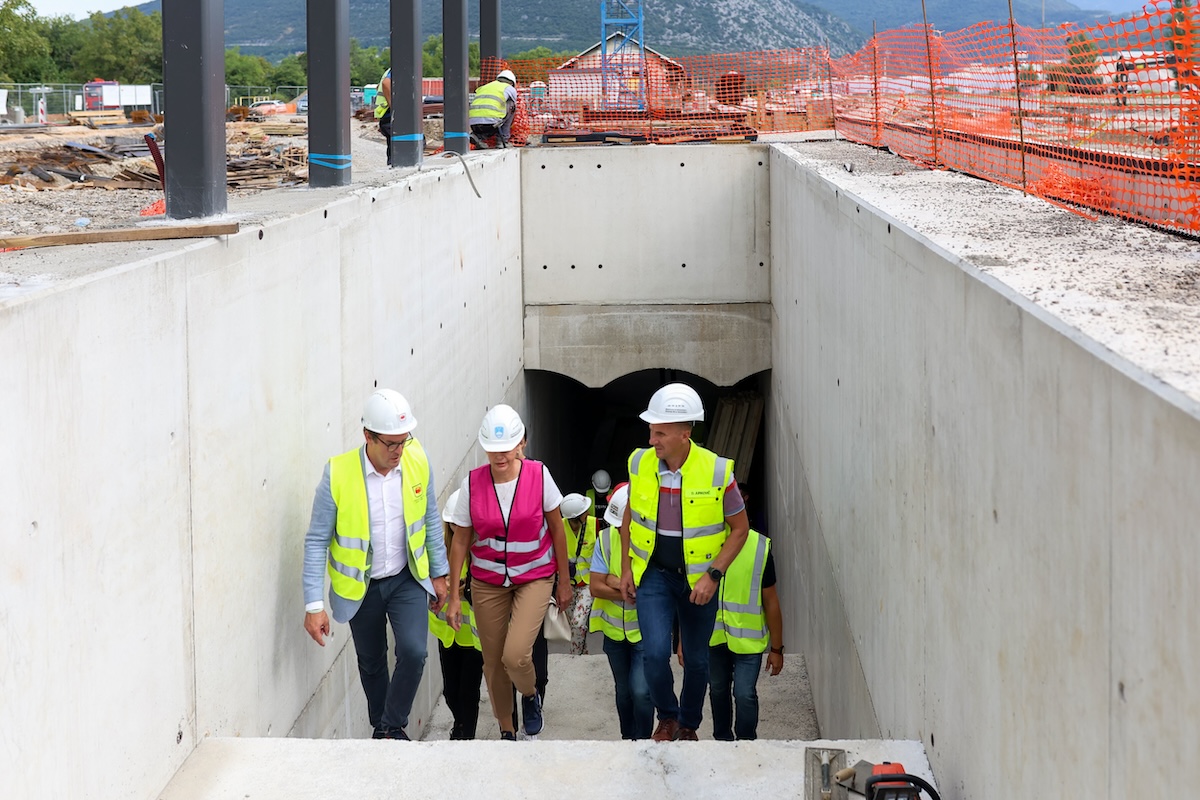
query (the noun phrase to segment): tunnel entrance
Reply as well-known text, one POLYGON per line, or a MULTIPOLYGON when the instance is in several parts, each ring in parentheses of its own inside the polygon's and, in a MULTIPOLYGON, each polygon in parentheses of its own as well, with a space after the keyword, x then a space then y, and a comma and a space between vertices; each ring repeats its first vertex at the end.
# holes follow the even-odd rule
POLYGON ((697 442, 735 460, 735 476, 739 484, 750 492, 749 510, 752 527, 766 531, 768 502, 763 475, 767 435, 764 403, 770 383, 770 370, 759 372, 727 387, 721 387, 693 373, 671 369, 647 369, 624 375, 595 390, 567 376, 549 371, 526 369, 526 389, 530 413, 529 456, 546 462, 563 492, 587 492, 593 471, 607 469, 615 485, 627 479, 627 458, 634 449, 647 445, 647 426, 639 417, 652 393, 667 382, 685 382, 697 390, 705 403, 706 421, 696 426, 693 437, 697 442))

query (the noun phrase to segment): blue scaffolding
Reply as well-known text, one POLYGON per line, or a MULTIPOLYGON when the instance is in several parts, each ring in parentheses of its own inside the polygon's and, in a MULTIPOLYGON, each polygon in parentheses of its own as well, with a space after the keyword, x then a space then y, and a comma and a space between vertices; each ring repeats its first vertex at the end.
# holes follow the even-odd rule
POLYGON ((643 112, 647 109, 646 98, 644 33, 644 19, 641 0, 601 0, 601 34, 600 53, 602 96, 601 106, 604 111, 630 111, 643 112))

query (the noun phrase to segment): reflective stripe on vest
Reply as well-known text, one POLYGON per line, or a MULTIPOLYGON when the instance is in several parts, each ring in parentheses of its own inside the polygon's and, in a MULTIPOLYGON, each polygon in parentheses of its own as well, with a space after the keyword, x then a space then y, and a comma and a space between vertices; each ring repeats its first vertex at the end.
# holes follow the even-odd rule
POLYGON ((565 523, 567 542, 568 560, 571 565, 575 566, 575 585, 586 585, 589 579, 591 558, 596 544, 596 519, 589 514, 584 517, 582 528, 582 544, 580 540, 580 535, 575 532, 569 521, 565 523))
MULTIPOLYGON (((724 514, 724 493, 733 476, 733 460, 717 455, 693 442, 686 460, 680 468, 684 558, 689 585, 694 588, 720 550, 729 533, 724 514)), ((639 584, 652 554, 657 534, 657 519, 660 487, 658 476, 659 460, 651 447, 634 450, 628 461, 629 476, 630 548, 635 584, 639 584)))
MULTIPOLYGON (((640 642, 641 637, 635 605, 595 597, 589 619, 589 632, 602 632, 607 638, 618 641, 640 642)), ((609 568, 609 573, 619 577, 621 569, 620 546, 620 531, 615 525, 602 532, 596 544, 609 568), (614 558, 613 553, 619 554, 614 558)))
POLYGON ((491 122, 503 120, 507 116, 506 83, 496 80, 478 88, 469 108, 469 120, 471 124, 491 122))
MULTIPOLYGON (((335 533, 330 542, 327 560, 327 568, 333 592, 349 600, 360 600, 364 596, 370 572, 370 515, 366 486, 363 448, 358 448, 329 459, 331 494, 337 510, 335 533)), ((427 508, 426 492, 431 472, 424 450, 415 438, 410 438, 404 448, 401 459, 406 544, 408 551, 408 568, 419 581, 429 577, 429 567, 426 546, 425 515, 427 508)))
POLYGON ((543 509, 544 486, 542 462, 526 459, 518 476, 508 520, 504 518, 489 466, 485 465, 471 471, 468 482, 470 513, 477 540, 471 547, 471 572, 474 578, 491 585, 502 586, 525 583, 553 575, 556 567, 548 526, 543 509))
POLYGON ((769 634, 762 600, 763 576, 770 545, 769 538, 751 529, 746 542, 721 581, 719 605, 710 646, 726 644, 731 652, 739 654, 756 654, 765 651, 769 643, 769 634))

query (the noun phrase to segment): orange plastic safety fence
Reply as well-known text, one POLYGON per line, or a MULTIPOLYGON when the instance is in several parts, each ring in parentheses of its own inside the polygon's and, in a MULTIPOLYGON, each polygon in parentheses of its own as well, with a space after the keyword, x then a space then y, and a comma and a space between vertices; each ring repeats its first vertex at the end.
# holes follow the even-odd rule
POLYGON ((888 148, 910 159, 971 174, 1061 202, 1112 213, 1173 230, 1200 233, 1200 66, 1197 62, 1200 12, 1189 0, 1150 0, 1139 14, 1089 27, 1032 28, 1002 20, 947 33, 921 24, 876 34, 859 52, 832 60, 824 48, 672 58, 610 40, 607 53, 598 47, 573 58, 506 62, 518 77, 521 98, 512 136, 519 145, 621 142, 748 141, 768 133, 835 128, 851 140, 888 148))

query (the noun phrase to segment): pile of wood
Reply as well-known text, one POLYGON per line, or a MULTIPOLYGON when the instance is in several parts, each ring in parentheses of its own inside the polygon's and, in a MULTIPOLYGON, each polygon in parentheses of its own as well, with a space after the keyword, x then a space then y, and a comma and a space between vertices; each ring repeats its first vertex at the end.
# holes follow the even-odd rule
POLYGON ((289 185, 308 181, 308 157, 307 148, 302 146, 273 147, 261 144, 248 146, 236 155, 231 154, 227 162, 227 185, 231 188, 268 188, 289 185))
POLYGON ((13 185, 36 190, 51 190, 93 188, 118 189, 162 189, 156 168, 148 158, 149 152, 144 142, 125 141, 113 143, 107 148, 71 143, 36 151, 22 151, 13 155, 0 174, 0 185, 13 185))

